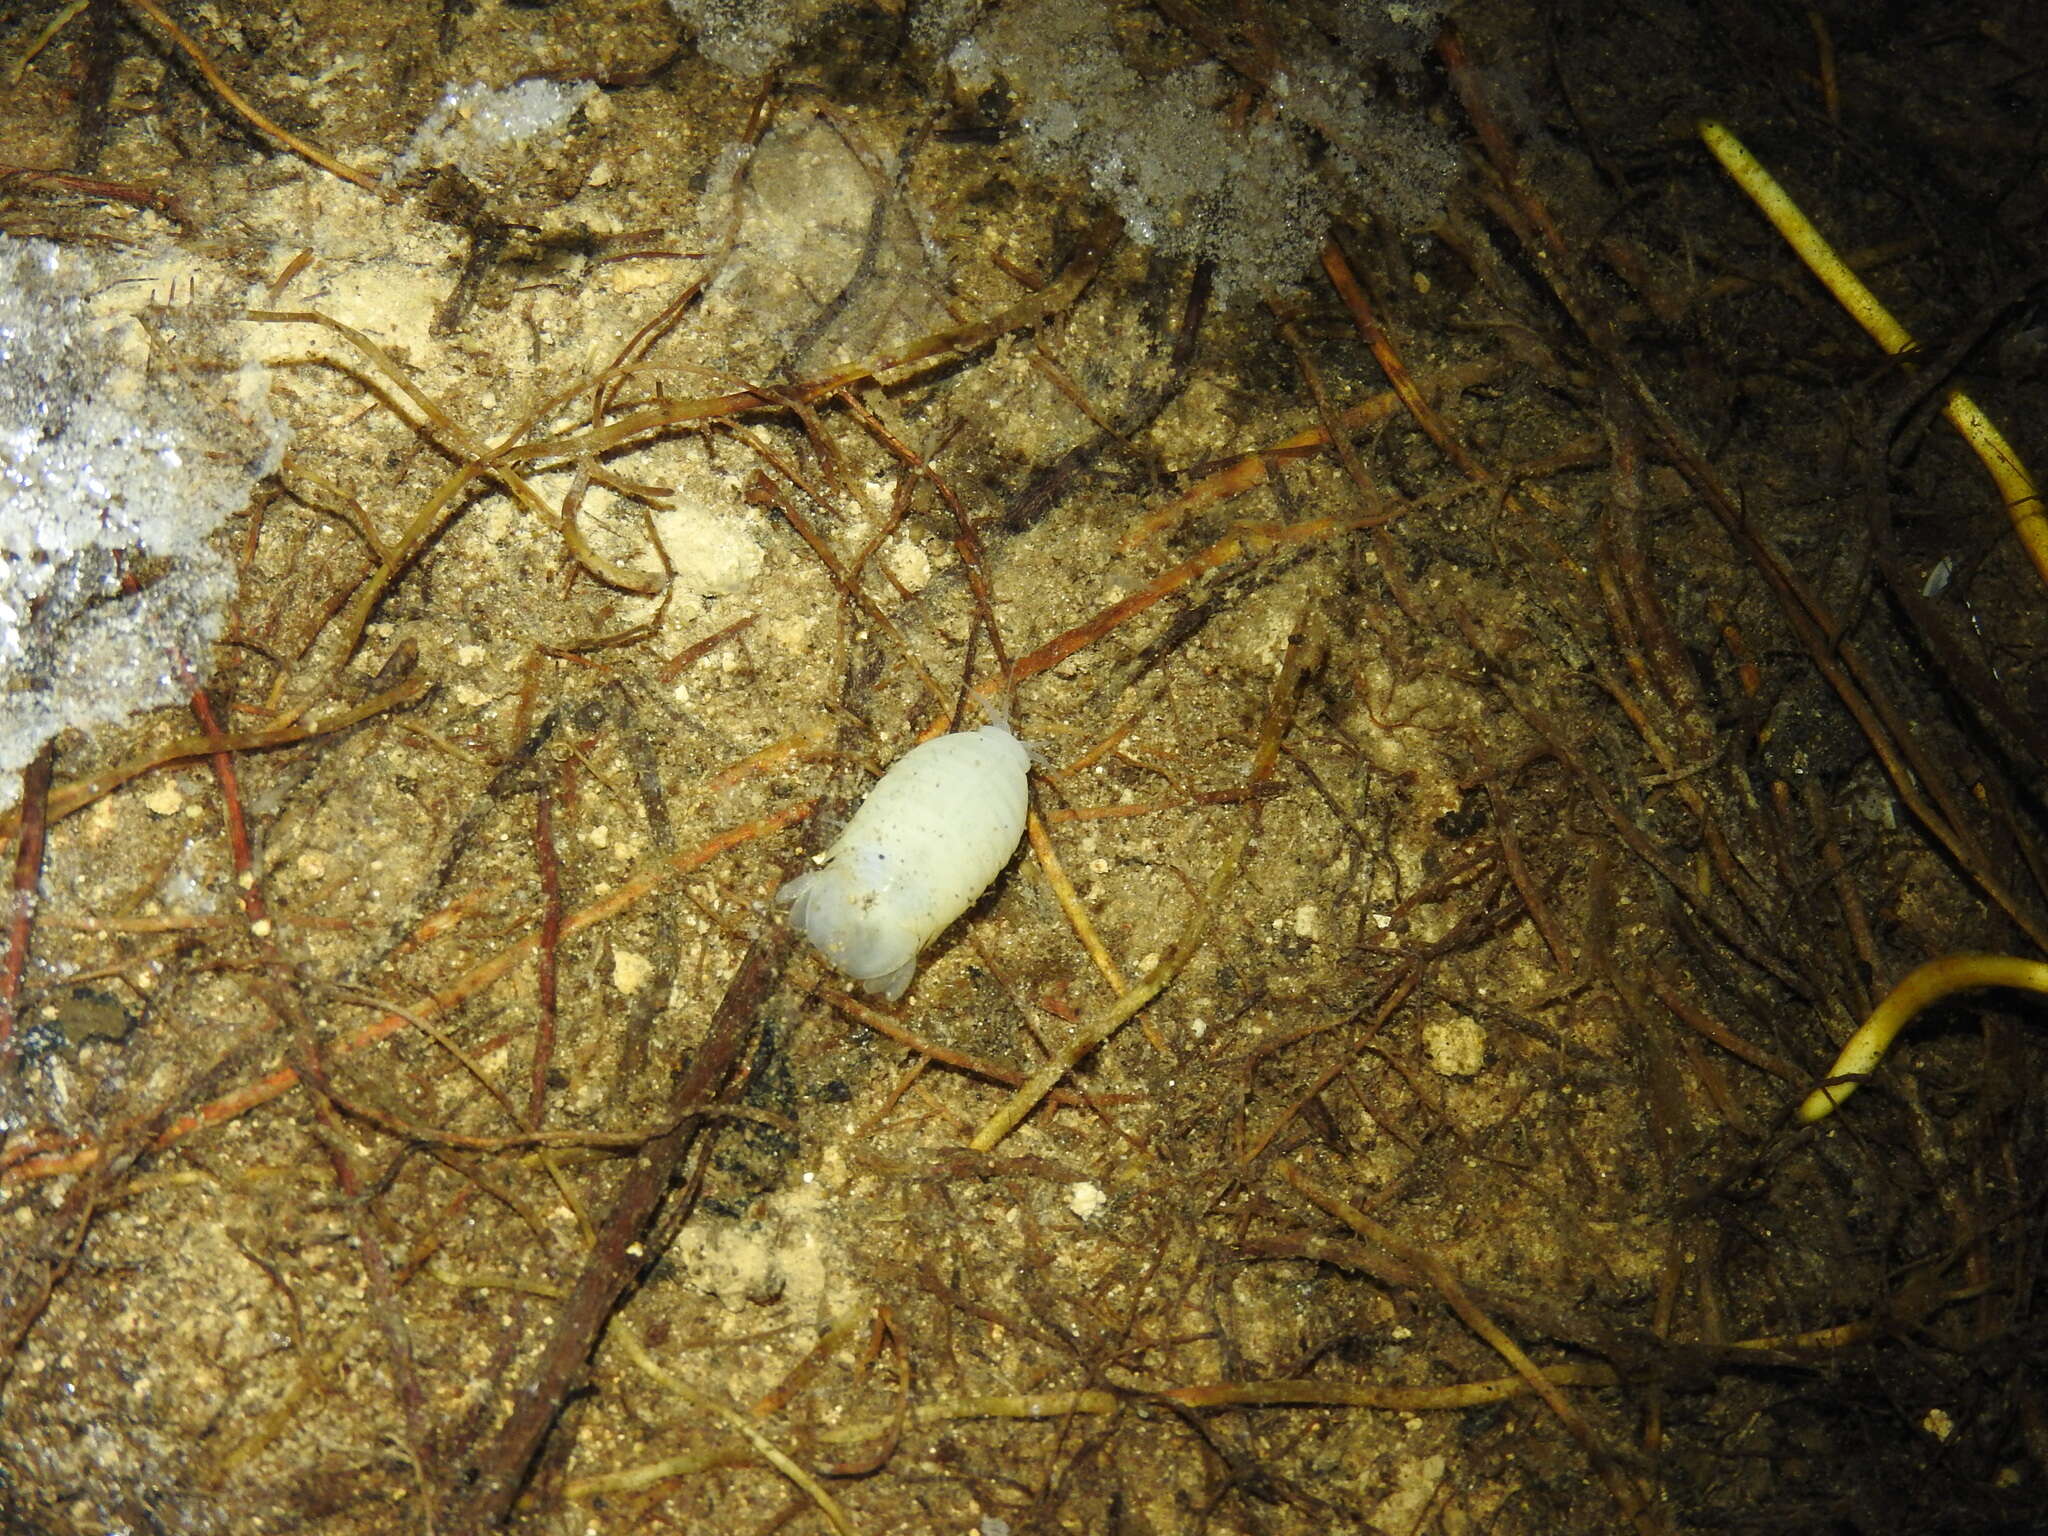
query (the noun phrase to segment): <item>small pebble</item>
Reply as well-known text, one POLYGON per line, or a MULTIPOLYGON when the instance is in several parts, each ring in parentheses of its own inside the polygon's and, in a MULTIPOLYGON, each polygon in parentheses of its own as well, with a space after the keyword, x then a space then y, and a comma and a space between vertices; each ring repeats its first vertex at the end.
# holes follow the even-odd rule
POLYGON ((615 948, 613 953, 612 980, 618 991, 630 996, 645 984, 652 972, 650 960, 636 952, 625 948, 615 948))
POLYGON ((1474 1077, 1483 1069, 1485 1062, 1485 1037, 1480 1025, 1468 1017, 1461 1016, 1448 1019, 1433 1020, 1424 1025, 1422 1032, 1424 1046, 1433 1068, 1444 1077, 1474 1077))

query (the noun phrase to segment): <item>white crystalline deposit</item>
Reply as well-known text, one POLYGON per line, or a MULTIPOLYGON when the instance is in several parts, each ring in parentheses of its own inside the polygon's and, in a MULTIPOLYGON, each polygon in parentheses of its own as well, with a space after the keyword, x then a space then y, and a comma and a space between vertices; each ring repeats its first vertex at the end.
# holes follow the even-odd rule
POLYGON ((777 65, 799 40, 811 34, 832 8, 826 0, 670 0, 671 8, 690 31, 700 52, 717 67, 748 79, 761 76, 777 65))
POLYGON ((256 369, 227 375, 225 388, 243 399, 201 401, 175 369, 137 370, 125 365, 86 308, 95 277, 86 259, 48 244, 0 236, 0 807, 17 797, 20 769, 61 729, 106 724, 136 711, 183 700, 187 676, 203 677, 234 586, 234 568, 208 542, 222 521, 245 506, 253 486, 276 467, 284 440, 262 409, 263 375, 256 369))
POLYGON ((1008 88, 1027 143, 1048 163, 1082 174, 1122 214, 1133 237, 1165 253, 1213 262, 1219 298, 1251 302, 1269 285, 1290 283, 1312 267, 1334 211, 1356 196, 1410 228, 1428 223, 1459 163, 1451 144, 1410 111, 1374 97, 1359 69, 1373 59, 1406 69, 1426 46, 1436 6, 1339 7, 1354 30, 1329 48, 1297 47, 1265 89, 1265 111, 1240 124, 1229 109, 1239 84, 1220 64, 1207 59, 1158 73, 1133 67, 1120 44, 1121 12, 1103 0, 1034 0, 991 8, 952 48, 947 62, 962 87, 979 92, 1000 81, 1008 88))
MULTIPOLYGON (((1279 67, 1259 83, 1255 113, 1241 118, 1245 81, 1215 60, 1192 57, 1189 34, 1170 24, 1150 26, 1143 0, 923 0, 908 9, 911 54, 941 60, 965 95, 1004 95, 1023 144, 1046 166, 1085 178, 1095 195, 1118 209, 1132 237, 1167 254, 1212 263, 1219 300, 1246 303, 1311 271, 1334 214, 1365 205, 1406 230, 1429 225, 1461 163, 1453 144, 1414 105, 1381 88, 1381 75, 1414 84, 1446 6, 1443 0, 1351 0, 1312 8, 1268 7, 1280 30, 1279 67), (1184 62, 1168 66, 1155 48, 1135 46, 1148 32, 1178 45, 1184 62)), ((722 69, 752 78, 779 66, 842 13, 826 0, 669 0, 705 58, 722 69)))
POLYGON ((406 150, 393 165, 388 179, 400 180, 418 168, 452 166, 475 181, 501 172, 536 147, 559 138, 574 113, 598 93, 588 82, 571 85, 530 78, 496 90, 480 83, 449 89, 417 128, 406 150))

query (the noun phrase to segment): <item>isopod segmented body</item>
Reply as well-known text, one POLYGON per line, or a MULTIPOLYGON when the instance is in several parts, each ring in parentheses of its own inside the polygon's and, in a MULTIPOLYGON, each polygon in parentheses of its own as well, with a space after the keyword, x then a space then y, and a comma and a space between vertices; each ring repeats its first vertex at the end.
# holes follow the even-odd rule
POLYGON ((1030 753, 1006 726, 993 725, 936 738, 907 752, 881 777, 835 842, 819 858, 820 867, 788 881, 778 893, 795 927, 841 972, 894 1002, 904 994, 914 974, 917 953, 969 907, 1010 861, 1026 824, 1030 753))

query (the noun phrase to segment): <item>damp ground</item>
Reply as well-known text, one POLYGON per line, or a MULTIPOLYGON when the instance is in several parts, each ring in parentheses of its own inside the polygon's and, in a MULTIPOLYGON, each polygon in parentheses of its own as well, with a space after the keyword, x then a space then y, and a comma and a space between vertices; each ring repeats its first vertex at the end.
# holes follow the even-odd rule
MULTIPOLYGON (((1858 9, 1588 8, 1537 29, 1514 7, 1454 7, 1463 44, 1359 67, 1387 115, 1384 180, 1308 232, 1226 228, 1228 247, 1132 227, 1110 192, 1027 142, 1017 91, 925 55, 894 6, 825 10, 769 78, 736 77, 658 4, 412 7, 345 0, 259 20, 191 6, 179 24, 259 107, 372 183, 356 186, 263 138, 140 11, 87 5, 0 98, 0 159, 69 176, 0 180, 0 228, 87 251, 156 370, 267 364, 290 455, 227 535, 241 590, 206 691, 217 729, 181 711, 59 743, 0 1170, 0 1519, 18 1530, 1191 1533, 2021 1529, 2048 1476, 2038 1317, 2043 1048, 2022 1003, 1995 997, 1942 1013, 1833 1121, 1801 1129, 1789 1112, 1872 1002, 1916 963, 1956 951, 2035 952, 2048 932, 2040 586, 1987 479, 1927 406, 1962 382, 2039 465, 2048 374, 2040 309, 2042 39, 2019 4, 1910 20, 1858 9), (900 1005, 863 996, 786 938, 772 900, 892 760, 931 732, 1000 717, 1036 751, 1034 844, 930 950, 900 1005), (1887 365, 1698 146, 1702 115, 1742 131, 1924 338, 1927 368, 1887 365), (378 180, 451 84, 569 86, 574 115, 501 158, 378 180), (1019 1086, 1137 988, 1149 997, 1006 1136, 987 1129, 1019 1086)), ((1342 53, 1340 18, 1173 5, 1111 12, 1133 78, 1203 69, 1202 132, 1253 135, 1274 118, 1293 47, 1342 53)), ((1297 140, 1336 184, 1356 143, 1297 140)))

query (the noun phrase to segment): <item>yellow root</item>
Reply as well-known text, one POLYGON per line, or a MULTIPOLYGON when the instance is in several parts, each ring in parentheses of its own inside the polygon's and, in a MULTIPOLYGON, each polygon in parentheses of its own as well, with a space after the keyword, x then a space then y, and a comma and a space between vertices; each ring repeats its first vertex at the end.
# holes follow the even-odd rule
MULTIPOLYGON (((1786 192, 1726 127, 1710 120, 1700 123, 1699 132, 1710 151, 1844 308, 1889 355, 1897 356, 1915 350, 1915 340, 1839 257, 1786 192)), ((2022 545, 2043 581, 2048 583, 2048 521, 2038 489, 2017 454, 1973 400, 1958 390, 1947 394, 1944 415, 1978 455, 1995 482, 2022 545)))
POLYGON ((1811 1124, 1827 1116, 1854 1092, 1859 1080, 1874 1072, 1899 1032, 1923 1009, 1955 993, 1996 986, 2048 995, 2048 963, 2009 957, 1963 954, 1927 962, 1910 973, 1887 995, 1845 1045, 1824 1084, 1809 1094, 1799 1107, 1798 1118, 1811 1124))

